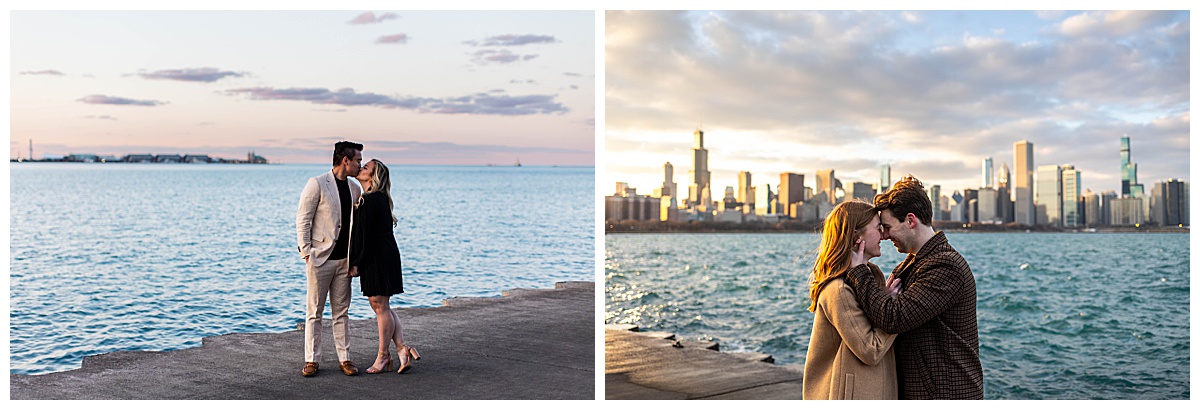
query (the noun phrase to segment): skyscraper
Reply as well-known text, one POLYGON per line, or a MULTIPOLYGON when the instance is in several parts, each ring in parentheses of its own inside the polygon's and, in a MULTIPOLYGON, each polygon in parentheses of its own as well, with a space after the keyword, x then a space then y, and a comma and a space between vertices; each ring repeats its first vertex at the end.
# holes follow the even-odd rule
POLYGON ((670 196, 674 198, 678 197, 677 185, 673 180, 673 167, 670 162, 666 162, 663 167, 664 173, 664 181, 658 196, 670 196))
POLYGON ((1122 187, 1121 196, 1126 197, 1141 198, 1145 195, 1143 185, 1137 182, 1137 164, 1131 162, 1131 146, 1130 139, 1126 133, 1121 139, 1121 167, 1122 187))
POLYGON ((1081 207, 1080 200, 1082 196, 1081 172, 1077 170, 1071 165, 1065 165, 1062 169, 1062 225, 1066 227, 1074 227, 1083 225, 1083 221, 1080 216, 1081 212, 1081 207))
POLYGON ((1132 196, 1131 191, 1132 185, 1137 184, 1136 180, 1137 164, 1131 162, 1131 148, 1130 139, 1127 134, 1120 138, 1121 192, 1121 197, 1127 197, 1132 196))
POLYGON ((1100 216, 1096 222, 1099 225, 1106 226, 1114 224, 1113 223, 1112 215, 1113 201, 1114 200, 1120 197, 1115 190, 1109 190, 1100 194, 1100 216))
POLYGON ((997 203, 996 207, 997 219, 1002 223, 1014 222, 1013 211, 1013 203, 1011 198, 1010 171, 1006 162, 997 173, 996 179, 997 185, 997 203))
POLYGON ((830 203, 836 203, 835 195, 837 186, 834 174, 836 172, 832 169, 827 170, 818 170, 816 173, 816 191, 826 193, 826 200, 830 203))
POLYGON ((927 188, 926 192, 930 199, 932 208, 932 220, 941 220, 945 219, 941 212, 942 208, 939 203, 941 195, 941 189, 940 185, 932 185, 927 188))
POLYGON ((1037 178, 1035 196, 1037 215, 1036 224, 1043 225, 1062 226, 1063 209, 1062 176, 1062 168, 1057 165, 1045 165, 1037 167, 1037 178))
POLYGON ((806 200, 804 193, 804 175, 792 173, 781 173, 778 187, 778 191, 776 195, 777 201, 776 213, 781 214, 786 214, 793 218, 797 217, 792 211, 792 204, 798 203, 806 200))
POLYGON ((742 209, 743 213, 753 213, 755 202, 754 188, 751 181, 751 173, 748 171, 741 171, 738 175, 738 188, 736 198, 737 202, 742 203, 742 209))
POLYGON ((879 193, 883 193, 888 191, 892 183, 891 180, 891 171, 890 164, 882 164, 881 167, 881 172, 879 189, 879 193))
POLYGON ((1108 209, 1110 225, 1115 226, 1124 226, 1139 225, 1144 223, 1143 203, 1146 198, 1123 197, 1125 198, 1112 198, 1109 202, 1110 209, 1108 209))
POLYGON ((738 194, 734 187, 728 185, 725 189, 723 198, 718 205, 718 209, 722 211, 726 211, 727 210, 732 211, 737 206, 738 200, 737 196, 738 194))
POLYGON ((1103 219, 1101 213, 1100 196, 1089 189, 1084 191, 1081 209, 1084 209, 1081 213, 1083 224, 1090 227, 1101 226, 1103 219))
POLYGON ((1177 179, 1168 179, 1170 180, 1155 183, 1150 195, 1151 207, 1151 220, 1161 225, 1166 226, 1189 225, 1185 215, 1189 203, 1185 193, 1184 182, 1177 179))
POLYGON ((995 188, 989 187, 985 187, 978 190, 978 200, 976 208, 977 222, 988 223, 995 223, 999 221, 997 210, 997 192, 995 188))
POLYGON ((774 192, 771 189, 769 184, 764 184, 754 188, 756 206, 754 210, 757 215, 765 215, 778 213, 775 208, 776 196, 774 192))
POLYGON ((979 190, 973 189, 964 189, 962 193, 963 198, 961 202, 967 205, 963 210, 962 221, 969 222, 975 222, 979 221, 978 214, 979 190))
POLYGON ((706 208, 711 199, 705 197, 704 193, 709 190, 709 186, 711 175, 709 171, 707 162, 708 152, 704 147, 704 131, 697 129, 694 133, 693 160, 691 175, 692 177, 689 188, 689 202, 693 204, 699 204, 706 208))
POLYGON ((857 199, 869 203, 873 203, 875 192, 874 188, 869 184, 861 182, 853 182, 850 194, 853 199, 857 199))
POLYGON ((1033 194, 1033 179, 1034 167, 1033 144, 1025 139, 1014 143, 1014 161, 1013 190, 1015 195, 1014 208, 1014 221, 1019 224, 1032 226, 1035 222, 1035 212, 1033 194))
POLYGON ((981 187, 984 188, 989 187, 993 187, 993 163, 991 157, 984 157, 982 164, 982 174, 981 187))

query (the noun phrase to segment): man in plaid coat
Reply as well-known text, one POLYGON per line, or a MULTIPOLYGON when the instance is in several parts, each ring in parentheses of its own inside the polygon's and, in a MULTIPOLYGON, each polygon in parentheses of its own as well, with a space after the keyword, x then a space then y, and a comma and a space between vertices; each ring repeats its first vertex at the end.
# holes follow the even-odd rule
POLYGON ((899 334, 894 343, 899 383, 899 396, 903 399, 983 399, 983 374, 979 356, 978 329, 976 313, 976 284, 972 273, 964 258, 949 244, 944 234, 932 229, 932 205, 921 182, 909 175, 895 184, 892 189, 875 197, 876 209, 880 211, 882 239, 890 239, 899 252, 908 254, 907 258, 894 269, 892 274, 901 284, 901 292, 893 297, 880 287, 863 261, 861 242, 852 253, 852 269, 847 272, 846 282, 855 290, 856 299, 872 324, 885 332, 899 334))

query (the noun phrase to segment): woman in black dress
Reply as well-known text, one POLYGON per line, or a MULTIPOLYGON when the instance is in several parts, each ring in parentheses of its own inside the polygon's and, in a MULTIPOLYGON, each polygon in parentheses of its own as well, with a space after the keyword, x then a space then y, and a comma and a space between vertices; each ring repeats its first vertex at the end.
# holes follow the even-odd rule
POLYGON ((400 256, 393 232, 397 220, 392 213, 393 203, 390 194, 390 181, 388 168, 378 159, 371 159, 356 177, 363 187, 364 192, 354 213, 351 238, 350 276, 359 276, 361 289, 376 314, 379 336, 379 354, 374 364, 365 371, 372 374, 391 370, 392 364, 389 348, 391 341, 395 343, 400 367, 398 373, 403 373, 412 367, 411 361, 421 358, 415 350, 405 344, 399 317, 389 306, 391 295, 403 293, 400 256))

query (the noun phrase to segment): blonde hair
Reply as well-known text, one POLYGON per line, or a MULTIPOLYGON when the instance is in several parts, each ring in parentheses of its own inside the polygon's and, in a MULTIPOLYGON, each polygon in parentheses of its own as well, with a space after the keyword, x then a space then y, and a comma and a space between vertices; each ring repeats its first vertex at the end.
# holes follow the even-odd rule
POLYGON ((390 172, 384 163, 377 159, 372 159, 368 162, 376 164, 371 174, 371 186, 367 189, 365 193, 382 192, 388 200, 389 208, 389 212, 392 218, 393 226, 397 224, 398 221, 393 212, 394 206, 392 198, 390 194, 390 172))
POLYGON ((809 310, 815 311, 818 298, 821 291, 828 282, 842 276, 849 270, 851 261, 851 252, 854 248, 855 241, 864 233, 867 226, 874 218, 876 211, 872 205, 862 201, 852 200, 837 205, 826 218, 819 247, 818 255, 814 264, 810 286, 810 296, 812 300, 809 310))

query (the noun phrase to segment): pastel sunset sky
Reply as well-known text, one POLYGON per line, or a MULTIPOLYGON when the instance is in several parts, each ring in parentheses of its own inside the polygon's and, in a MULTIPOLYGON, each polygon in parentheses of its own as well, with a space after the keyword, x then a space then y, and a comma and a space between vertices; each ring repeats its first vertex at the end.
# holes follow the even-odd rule
POLYGON ((343 139, 364 143, 364 156, 402 164, 511 164, 517 160, 528 165, 595 165, 595 24, 593 11, 496 11, 492 12, 360 10, 349 11, 10 11, 10 157, 28 156, 29 140, 33 139, 34 157, 86 153, 105 155, 194 153, 241 159, 250 149, 276 163, 328 163, 333 143, 343 139))
POLYGON ((929 185, 941 185, 943 194, 981 186, 981 160, 992 156, 994 167, 1014 167, 1013 143, 1022 139, 1034 143, 1034 165, 1071 164, 1081 171, 1082 187, 1097 192, 1120 189, 1120 136, 1127 134, 1132 138, 1132 157, 1147 193, 1154 182, 1172 178, 1189 180, 1190 88, 1190 13, 1173 11, 740 11, 607 11, 605 22, 605 143, 600 191, 610 196, 616 181, 626 182, 647 195, 663 183, 663 163, 671 162, 681 195, 686 195, 694 129, 705 130, 714 200, 722 199, 726 185, 736 187, 738 171, 751 171, 754 185, 778 185, 780 172, 805 173, 805 184, 813 187, 816 170, 833 169, 846 187, 855 181, 878 184, 881 164, 891 163, 892 183, 909 172, 929 185))

